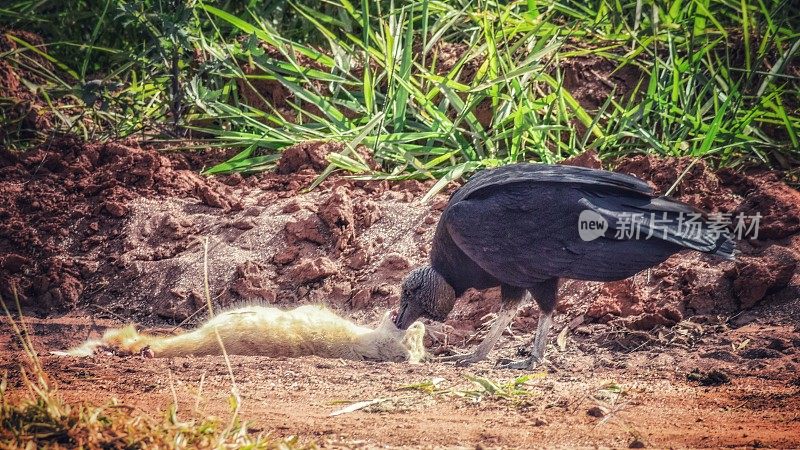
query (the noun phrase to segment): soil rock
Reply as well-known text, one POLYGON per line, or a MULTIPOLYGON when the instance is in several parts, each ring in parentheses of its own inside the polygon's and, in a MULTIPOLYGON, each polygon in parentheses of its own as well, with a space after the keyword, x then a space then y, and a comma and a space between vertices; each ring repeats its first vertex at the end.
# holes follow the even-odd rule
POLYGON ((250 301, 257 300, 269 303, 274 303, 276 299, 275 287, 273 281, 275 273, 266 266, 252 261, 247 261, 237 267, 231 289, 243 299, 250 301))
POLYGON ((405 271, 409 269, 411 265, 410 261, 405 257, 397 253, 390 253, 384 257, 380 264, 381 268, 388 269, 394 271, 405 271))
POLYGON ((596 151, 592 150, 588 150, 578 155, 568 158, 561 162, 561 164, 595 169, 602 169, 602 163, 596 151))
POLYGON ((586 109, 595 110, 599 109, 613 92, 615 98, 624 100, 634 90, 643 74, 634 65, 627 65, 620 67, 607 59, 592 55, 569 58, 561 62, 564 80, 564 86, 579 103, 586 109))
POLYGON ((320 218, 328 227, 335 241, 334 248, 340 252, 345 249, 354 238, 356 233, 353 201, 347 189, 343 187, 337 187, 324 203, 321 206, 318 214, 320 218))
MULTIPOLYGON (((308 141, 296 144, 283 150, 282 155, 278 162, 277 167, 278 173, 283 174, 287 174, 300 172, 304 170, 310 170, 315 172, 319 172, 327 168, 330 163, 326 157, 332 153, 342 153, 346 147, 344 143, 338 142, 330 142, 308 141)), ((362 145, 357 148, 360 158, 366 161, 368 166, 372 168, 378 168, 371 157, 371 153, 366 150, 362 145)))
POLYGON ((739 300, 742 309, 751 308, 765 296, 786 287, 795 273, 797 266, 797 258, 794 253, 782 247, 772 245, 759 256, 741 256, 736 263, 736 278, 733 284, 733 292, 739 300))
POLYGON ((318 244, 325 244, 330 240, 323 235, 324 224, 316 215, 309 215, 304 218, 291 221, 286 223, 285 229, 287 240, 290 244, 302 241, 306 241, 318 244))
POLYGON ((293 281, 298 285, 310 283, 328 277, 337 273, 338 269, 337 265, 330 259, 326 257, 320 257, 316 258, 308 258, 300 260, 291 270, 290 274, 293 281))
POLYGON ((796 233, 800 230, 800 193, 779 181, 774 173, 765 173, 749 176, 729 170, 725 170, 720 173, 722 179, 732 188, 744 197, 744 201, 736 208, 735 213, 751 217, 757 215, 761 216, 758 229, 758 237, 762 239, 781 239, 796 233))
POLYGON ((228 188, 221 186, 215 189, 208 185, 198 185, 197 190, 197 195, 204 204, 211 207, 220 208, 226 210, 237 209, 242 209, 241 203, 237 201, 228 188))
POLYGON ((343 144, 338 143, 316 142, 313 141, 300 143, 284 149, 277 165, 278 173, 284 174, 295 173, 305 169, 310 169, 314 171, 320 171, 325 169, 330 164, 327 160, 327 155, 332 152, 339 152, 344 148, 343 144))

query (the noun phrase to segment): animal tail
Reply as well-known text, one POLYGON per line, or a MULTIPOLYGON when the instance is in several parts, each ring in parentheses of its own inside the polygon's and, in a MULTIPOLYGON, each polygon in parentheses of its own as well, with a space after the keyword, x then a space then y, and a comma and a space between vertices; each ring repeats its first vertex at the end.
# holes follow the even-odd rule
POLYGON ((149 346, 153 338, 149 336, 139 334, 133 325, 129 325, 122 328, 107 330, 100 339, 96 339, 90 340, 79 346, 65 351, 54 351, 50 353, 59 356, 73 356, 84 357, 91 356, 99 351, 106 350, 121 354, 129 354, 138 353, 143 349, 149 346))
POLYGON ((663 240, 677 244, 683 247, 696 250, 726 259, 735 259, 735 242, 726 222, 718 215, 711 215, 692 206, 667 197, 652 198, 648 209, 652 214, 645 214, 643 229, 657 237, 663 240))
POLYGON ((728 228, 730 224, 717 215, 710 215, 703 211, 685 203, 667 197, 647 198, 638 196, 624 199, 609 197, 598 197, 580 200, 581 204, 602 216, 608 223, 607 237, 613 239, 635 240, 652 239, 659 239, 687 248, 715 255, 725 259, 734 259, 736 253, 734 240, 728 228))
POLYGON ((172 336, 168 336, 153 338, 148 346, 154 357, 168 357, 187 356, 222 355, 222 350, 213 329, 209 327, 202 327, 192 331, 172 336))
POLYGON ((50 353, 59 356, 90 356, 101 350, 107 350, 121 355, 134 354, 143 354, 154 357, 171 357, 180 356, 222 354, 221 350, 214 334, 209 334, 207 329, 201 328, 190 332, 172 336, 156 336, 139 333, 134 326, 130 325, 125 327, 106 331, 101 339, 88 341, 81 346, 65 351, 55 351, 50 353))

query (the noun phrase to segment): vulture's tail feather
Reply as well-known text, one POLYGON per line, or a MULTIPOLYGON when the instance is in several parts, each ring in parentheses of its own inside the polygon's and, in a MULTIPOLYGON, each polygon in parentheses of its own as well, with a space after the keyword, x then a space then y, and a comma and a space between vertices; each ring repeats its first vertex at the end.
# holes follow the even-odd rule
POLYGON ((735 243, 727 224, 721 220, 687 204, 665 197, 645 199, 639 198, 622 199, 605 197, 598 197, 591 200, 585 199, 581 203, 602 216, 610 224, 606 234, 607 238, 631 240, 657 239, 727 259, 735 259, 735 243))
POLYGON ((735 243, 726 223, 720 217, 716 217, 685 203, 666 197, 652 198, 650 203, 642 209, 650 214, 645 214, 645 223, 644 228, 659 238, 688 248, 711 254, 726 259, 735 259, 735 243))

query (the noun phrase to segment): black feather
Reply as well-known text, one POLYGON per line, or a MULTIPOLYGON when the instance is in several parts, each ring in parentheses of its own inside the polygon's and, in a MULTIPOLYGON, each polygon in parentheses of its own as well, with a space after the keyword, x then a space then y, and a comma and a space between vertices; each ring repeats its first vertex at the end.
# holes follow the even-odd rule
POLYGON ((438 226, 431 255, 432 265, 453 287, 458 295, 470 287, 481 288, 499 285, 529 288, 549 279, 564 278, 604 281, 623 279, 663 261, 671 255, 686 248, 732 258, 735 244, 727 231, 714 228, 707 215, 698 209, 666 197, 656 197, 647 183, 632 176, 571 166, 520 164, 485 171, 475 176, 452 196, 438 226), (608 227, 604 235, 586 242, 579 235, 579 215, 586 210, 591 210, 607 221, 608 227), (640 235, 635 238, 620 235, 626 216, 638 213, 645 218, 640 225, 640 235), (681 217, 696 216, 699 224, 691 233, 681 227, 681 217))

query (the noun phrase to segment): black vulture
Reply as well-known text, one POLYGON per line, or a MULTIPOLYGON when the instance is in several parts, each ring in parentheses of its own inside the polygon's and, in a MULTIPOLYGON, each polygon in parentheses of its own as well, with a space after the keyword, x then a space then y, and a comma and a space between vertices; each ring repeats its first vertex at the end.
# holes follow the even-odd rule
POLYGON ((600 281, 621 280, 660 263, 676 252, 690 249, 732 259, 735 245, 725 223, 689 205, 667 197, 658 197, 647 183, 633 176, 606 171, 569 166, 536 164, 514 164, 478 173, 452 195, 437 225, 430 256, 430 265, 412 270, 403 282, 400 306, 394 323, 400 328, 406 328, 421 316, 443 322, 451 311, 457 298, 470 288, 483 289, 500 286, 502 301, 497 319, 486 337, 473 353, 451 358, 462 365, 483 360, 513 318, 519 305, 531 294, 541 310, 530 358, 505 365, 516 368, 531 368, 543 359, 548 334, 557 302, 558 283, 561 278, 600 281))

